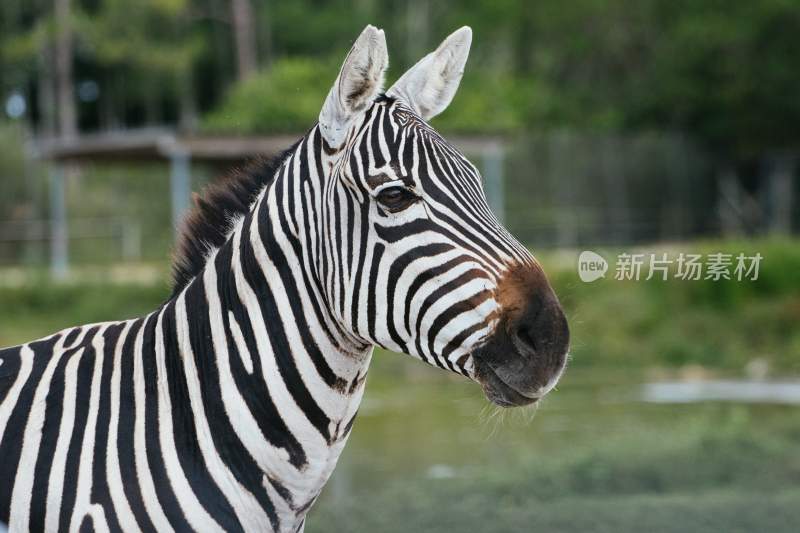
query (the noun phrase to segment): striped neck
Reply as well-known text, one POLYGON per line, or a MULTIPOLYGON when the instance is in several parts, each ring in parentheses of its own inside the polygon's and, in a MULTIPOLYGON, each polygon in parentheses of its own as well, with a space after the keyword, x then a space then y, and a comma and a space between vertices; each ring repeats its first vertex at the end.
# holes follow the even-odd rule
MULTIPOLYGON (((187 374, 197 374, 199 401, 190 402, 194 419, 205 406, 209 431, 214 442, 224 439, 234 458, 249 457, 260 474, 242 486, 254 495, 260 493, 275 505, 277 517, 302 517, 329 477, 348 436, 361 399, 372 347, 349 336, 331 311, 322 286, 326 270, 323 244, 311 218, 323 216, 325 175, 320 170, 327 167, 316 128, 298 144, 260 195, 247 215, 236 220, 227 243, 210 254, 204 270, 164 307, 159 316, 173 313, 177 327, 177 344, 187 374)), ((265 509, 269 502, 257 499, 265 509)))

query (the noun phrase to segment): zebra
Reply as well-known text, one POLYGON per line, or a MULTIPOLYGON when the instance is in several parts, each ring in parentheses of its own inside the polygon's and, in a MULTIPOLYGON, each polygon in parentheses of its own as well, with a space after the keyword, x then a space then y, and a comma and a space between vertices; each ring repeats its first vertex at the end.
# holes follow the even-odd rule
POLYGON ((388 55, 383 31, 368 25, 356 40, 322 106, 318 123, 279 158, 253 163, 197 196, 175 250, 173 293, 162 306, 142 318, 70 328, 37 341, 0 351, 0 519, 13 531, 303 531, 307 513, 327 481, 350 434, 364 389, 373 346, 401 352, 478 382, 490 402, 505 407, 533 404, 553 388, 565 368, 570 335, 563 310, 538 261, 503 228, 487 206, 478 170, 426 123, 449 105, 460 82, 472 40, 471 28, 458 29, 383 92, 388 55))

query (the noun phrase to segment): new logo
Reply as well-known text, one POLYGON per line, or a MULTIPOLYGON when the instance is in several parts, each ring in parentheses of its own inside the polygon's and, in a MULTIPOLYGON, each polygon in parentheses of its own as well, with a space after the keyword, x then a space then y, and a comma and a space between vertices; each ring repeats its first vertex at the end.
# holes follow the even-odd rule
POLYGON ((592 282, 603 277, 608 269, 608 262, 600 255, 592 251, 587 250, 580 253, 578 260, 578 272, 580 279, 584 282, 592 282))

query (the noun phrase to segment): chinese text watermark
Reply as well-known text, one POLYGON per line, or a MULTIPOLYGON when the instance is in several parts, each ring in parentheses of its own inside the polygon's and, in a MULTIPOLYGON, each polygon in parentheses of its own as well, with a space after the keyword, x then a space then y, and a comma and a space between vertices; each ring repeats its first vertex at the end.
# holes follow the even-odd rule
MULTIPOLYGON (((753 255, 724 253, 720 252, 705 254, 680 253, 676 254, 663 253, 620 253, 616 258, 613 270, 613 279, 621 281, 660 280, 674 279, 688 281, 707 280, 754 281, 758 279, 760 266, 763 257, 759 252, 753 255)), ((578 257, 578 275, 583 282, 590 282, 605 277, 609 269, 609 262, 598 253, 591 251, 583 251, 578 257)))

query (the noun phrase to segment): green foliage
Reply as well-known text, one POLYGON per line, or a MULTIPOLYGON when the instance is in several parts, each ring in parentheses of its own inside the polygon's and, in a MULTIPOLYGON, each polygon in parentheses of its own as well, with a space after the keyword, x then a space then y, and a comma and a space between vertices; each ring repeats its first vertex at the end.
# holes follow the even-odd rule
POLYGON ((104 283, 65 285, 52 285, 43 278, 41 282, 35 284, 0 288, 0 346, 7 346, 36 339, 65 328, 83 324, 119 320, 141 316, 155 309, 168 296, 167 285, 115 285, 104 283))
MULTIPOLYGON (((722 10, 715 2, 673 2, 650 0, 633 3, 619 0, 564 2, 550 0, 536 3, 517 2, 489 3, 477 1, 454 7, 432 22, 440 34, 464 22, 474 25, 477 45, 462 87, 451 108, 433 123, 443 130, 476 132, 517 130, 570 125, 582 128, 607 130, 659 128, 687 131, 721 154, 738 158, 776 147, 796 146, 797 135, 790 125, 800 120, 800 105, 794 96, 800 88, 800 56, 794 52, 794 37, 800 30, 800 15, 792 1, 780 0, 761 2, 735 1, 722 10), (504 54, 491 53, 493 46, 510 51, 504 54)), ((331 12, 324 10, 309 19, 302 32, 292 34, 283 45, 293 50, 329 55, 330 51, 313 47, 317 39, 310 27, 338 42, 337 38, 319 27, 350 28, 331 12)), ((261 109, 256 84, 248 84, 231 92, 238 97, 235 105, 228 99, 209 121, 218 129, 235 129, 238 115, 246 116, 246 111, 238 108, 227 123, 220 115, 236 105, 261 109), (244 93, 250 94, 251 102, 246 103, 244 93)), ((297 23, 305 7, 301 3, 280 7, 278 16, 297 23)), ((304 92, 286 91, 287 107, 308 105, 304 92)), ((272 131, 290 127, 280 120, 275 127, 263 122, 244 131, 272 131)), ((406 31, 387 21, 389 34, 406 31)), ((393 47, 392 53, 410 62, 415 61, 393 47)), ((263 87, 263 97, 273 98, 273 88, 263 87)), ((308 127, 309 121, 301 121, 293 129, 308 127)), ((324 87, 334 76, 318 79, 324 87)))
MULTIPOLYGON (((291 56, 316 57, 325 57, 339 49, 344 49, 343 54, 366 24, 381 24, 375 17, 380 16, 374 2, 367 1, 356 7, 350 0, 331 0, 324 2, 312 0, 294 0, 290 2, 270 2, 268 8, 260 10, 259 27, 272 26, 273 46, 282 53, 291 56), (292 31, 283 31, 290 27, 292 31)), ((259 3, 253 2, 255 8, 262 7, 259 3)), ((341 61, 343 55, 336 60, 341 61)))
MULTIPOLYGON (((308 58, 280 59, 271 68, 233 86, 221 105, 205 117, 203 129, 210 132, 226 132, 235 134, 288 132, 295 133, 305 130, 315 124, 324 99, 337 74, 338 65, 335 60, 325 62, 308 58)), ((506 132, 520 129, 526 112, 537 103, 537 97, 541 90, 531 81, 526 82, 509 76, 496 76, 485 80, 479 73, 467 75, 452 105, 439 117, 433 118, 432 125, 439 130, 476 133, 506 132)))
POLYGON ((544 89, 533 80, 528 80, 501 74, 489 77, 482 76, 480 72, 467 71, 461 85, 452 103, 441 115, 434 118, 431 123, 435 129, 446 132, 483 133, 503 133, 521 130, 525 125, 524 118, 543 98, 544 89))
MULTIPOLYGON (((573 365, 577 367, 603 365, 636 368, 651 366, 676 367, 689 364, 739 372, 753 359, 764 359, 775 372, 800 373, 800 331, 795 325, 800 322, 800 247, 792 240, 683 243, 680 250, 690 253, 725 253, 753 255, 758 251, 763 256, 758 281, 683 281, 679 280, 615 281, 611 271, 605 279, 589 284, 580 281, 574 268, 547 268, 547 255, 543 260, 571 319, 573 365)), ((615 257, 617 251, 605 251, 605 258, 615 257)))
POLYGON ((20 125, 0 121, 0 221, 12 221, 20 219, 37 217, 35 202, 43 192, 43 185, 42 172, 40 166, 26 159, 24 143, 24 132, 20 125))
POLYGON ((316 122, 324 99, 337 73, 337 67, 332 64, 312 59, 280 59, 267 71, 263 71, 232 88, 220 107, 206 117, 203 128, 208 131, 236 133, 297 132, 310 128, 316 122))
MULTIPOLYGON (((234 36, 229 3, 221 0, 149 0, 142 2, 108 1, 74 3, 71 23, 76 37, 76 80, 93 79, 99 83, 104 106, 82 105, 82 124, 133 122, 140 126, 142 108, 148 109, 147 121, 178 118, 173 108, 192 100, 200 112, 208 112, 206 128, 241 133, 301 130, 311 125, 318 107, 349 44, 364 25, 370 22, 386 29, 392 61, 391 76, 397 76, 455 28, 468 23, 475 31, 475 43, 462 90, 451 109, 435 122, 442 130, 490 132, 559 127, 605 130, 681 130, 730 161, 753 157, 775 149, 798 148, 797 123, 800 119, 800 54, 796 53, 796 36, 800 31, 800 13, 794 0, 736 0, 722 3, 716 0, 591 0, 559 1, 494 0, 381 2, 374 0, 252 2, 258 53, 263 67, 276 69, 237 86, 234 36)), ((55 24, 50 4, 8 0, 0 10, 0 86, 5 91, 35 86, 46 63, 40 52, 52 44, 55 24)))
POLYGON ((722 4, 715 2, 656 2, 654 31, 662 32, 657 38, 651 38, 650 49, 635 99, 627 112, 629 123, 635 125, 670 125, 690 131, 715 149, 729 155, 753 155, 767 149, 798 147, 797 131, 789 125, 800 118, 800 103, 795 96, 800 88, 800 57, 796 52, 796 36, 800 30, 800 14, 796 1, 772 0, 756 2, 741 0, 722 4))
POLYGON ((19 198, 24 197, 25 179, 19 179, 24 177, 26 166, 25 155, 21 128, 11 124, 0 122, 0 176, 8 176, 14 178, 6 179, 0 179, 0 219, 12 216, 11 210, 14 205, 19 203, 19 198))
POLYGON ((125 64, 164 75, 187 70, 196 56, 202 51, 203 43, 189 31, 188 22, 190 4, 189 0, 150 0, 143 2, 132 3, 121 0, 106 0, 99 11, 88 13, 80 13, 76 18, 76 30, 84 44, 100 62, 109 65, 125 64))

